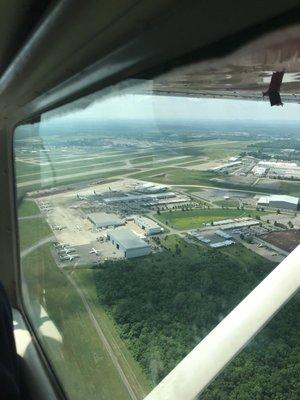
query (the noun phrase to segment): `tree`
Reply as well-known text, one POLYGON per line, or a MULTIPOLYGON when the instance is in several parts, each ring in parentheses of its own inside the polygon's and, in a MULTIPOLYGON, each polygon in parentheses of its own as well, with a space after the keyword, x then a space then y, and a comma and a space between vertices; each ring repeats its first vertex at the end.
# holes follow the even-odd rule
POLYGON ((178 243, 176 243, 175 247, 175 251, 177 255, 181 254, 181 250, 178 243))

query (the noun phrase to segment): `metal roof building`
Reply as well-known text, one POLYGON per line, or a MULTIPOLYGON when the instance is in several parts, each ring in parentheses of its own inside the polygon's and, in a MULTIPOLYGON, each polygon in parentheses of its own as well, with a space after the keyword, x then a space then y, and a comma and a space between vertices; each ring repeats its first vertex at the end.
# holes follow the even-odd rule
POLYGON ((225 247, 235 244, 235 242, 231 240, 226 240, 224 241, 210 244, 210 247, 213 248, 218 248, 225 247))
POLYGON ((132 258, 146 255, 150 254, 151 250, 150 245, 143 240, 138 237, 137 235, 127 228, 123 227, 119 227, 121 228, 111 229, 107 231, 107 237, 116 247, 116 248, 122 252, 125 258, 132 258))
POLYGON ((176 197, 176 194, 172 192, 169 192, 165 193, 150 194, 130 195, 126 195, 115 197, 102 199, 107 204, 122 202, 141 201, 153 201, 159 199, 165 199, 169 198, 176 197))
POLYGON ((141 216, 135 215, 134 218, 135 223, 146 232, 147 235, 151 235, 161 233, 163 230, 157 223, 149 218, 141 216))
POLYGON ((110 214, 102 212, 98 212, 96 213, 92 213, 87 216, 87 217, 97 228, 110 227, 114 227, 119 226, 124 224, 124 222, 115 214, 110 214))
POLYGON ((293 210, 297 210, 299 205, 299 198, 291 196, 285 195, 272 195, 270 196, 264 196, 260 198, 257 202, 257 206, 266 206, 275 208, 293 210))

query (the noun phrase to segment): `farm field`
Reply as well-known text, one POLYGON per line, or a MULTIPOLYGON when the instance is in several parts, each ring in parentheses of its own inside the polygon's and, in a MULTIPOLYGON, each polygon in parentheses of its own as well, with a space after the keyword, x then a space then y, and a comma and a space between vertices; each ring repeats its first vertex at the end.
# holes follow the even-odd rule
POLYGON ((260 211, 252 210, 223 209, 222 208, 216 209, 216 208, 209 209, 199 209, 184 211, 180 211, 163 212, 154 216, 163 223, 171 227, 179 230, 192 229, 203 227, 203 224, 231 218, 246 217, 250 216, 255 218, 257 216, 264 215, 265 213, 260 211))

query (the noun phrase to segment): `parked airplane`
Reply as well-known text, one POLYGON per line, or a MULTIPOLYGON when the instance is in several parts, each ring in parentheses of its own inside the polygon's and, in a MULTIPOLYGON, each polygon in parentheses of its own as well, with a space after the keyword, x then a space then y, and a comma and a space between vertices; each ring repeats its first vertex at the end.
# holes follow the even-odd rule
POLYGON ((70 249, 64 248, 60 250, 59 249, 58 254, 69 254, 75 252, 76 250, 72 248, 70 249))
POLYGON ((55 225, 51 227, 53 228, 51 229, 55 230, 59 230, 60 231, 66 228, 66 226, 55 225))
POLYGON ((60 256, 60 260, 63 261, 73 261, 74 259, 79 258, 79 255, 77 254, 73 254, 75 255, 68 255, 60 256))
POLYGON ((90 254, 94 254, 93 253, 97 255, 100 253, 100 250, 96 250, 95 248, 92 248, 90 252, 90 254))
POLYGON ((75 253, 76 251, 76 249, 74 248, 65 248, 65 250, 67 254, 71 253, 75 253))
POLYGON ((55 249, 59 249, 58 250, 60 249, 64 249, 67 245, 68 247, 68 244, 54 243, 54 244, 55 249))

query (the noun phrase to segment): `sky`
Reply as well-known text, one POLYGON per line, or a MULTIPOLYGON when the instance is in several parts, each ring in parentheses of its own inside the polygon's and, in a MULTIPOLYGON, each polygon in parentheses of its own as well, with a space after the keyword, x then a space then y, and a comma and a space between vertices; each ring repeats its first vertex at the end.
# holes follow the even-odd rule
POLYGON ((231 100, 227 99, 210 99, 164 96, 144 95, 124 94, 124 95, 113 97, 109 97, 104 100, 95 102, 83 110, 72 112, 61 118, 66 119, 81 120, 85 119, 92 120, 114 120, 118 119, 139 120, 149 119, 198 120, 245 120, 264 121, 269 120, 286 121, 290 121, 294 120, 300 122, 300 104, 292 103, 286 103, 283 107, 277 106, 271 107, 268 100, 264 101, 231 100))

